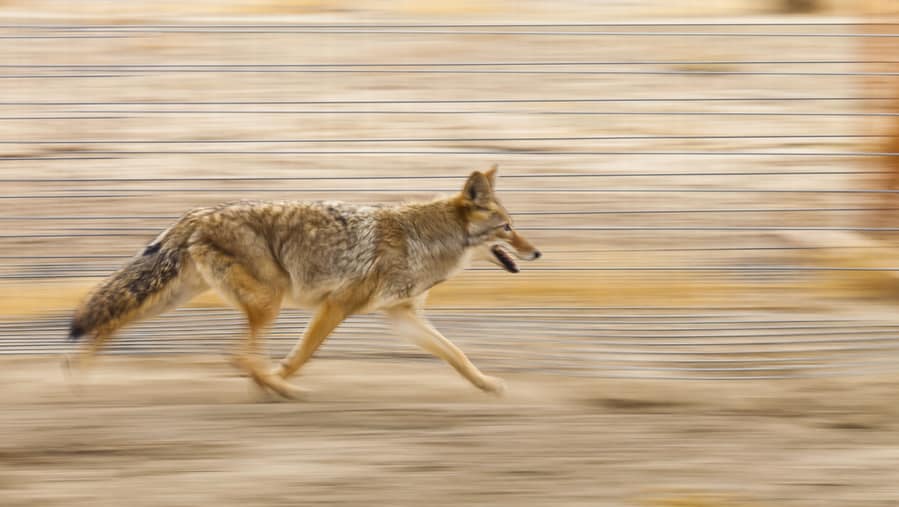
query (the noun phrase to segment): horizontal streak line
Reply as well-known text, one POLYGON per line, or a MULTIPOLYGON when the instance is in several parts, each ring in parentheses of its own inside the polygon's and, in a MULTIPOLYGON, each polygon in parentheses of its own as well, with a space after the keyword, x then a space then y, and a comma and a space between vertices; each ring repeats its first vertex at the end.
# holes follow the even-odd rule
MULTIPOLYGON (((524 36, 580 36, 657 37, 720 37, 823 38, 888 38, 899 37, 897 33, 829 33, 771 32, 716 32, 652 31, 555 31, 542 30, 538 31, 514 30, 463 30, 429 29, 423 26, 418 26, 414 29, 374 28, 366 26, 351 29, 341 26, 333 28, 324 25, 318 26, 301 27, 292 29, 258 29, 254 27, 240 28, 225 27, 221 28, 204 28, 200 29, 170 25, 158 28, 106 27, 96 30, 114 33, 172 33, 195 34, 243 34, 247 35, 270 34, 305 34, 309 35, 323 34, 366 35, 378 34, 399 35, 501 35, 524 36)), ((38 36, 7 36, 4 38, 26 38, 38 36)), ((55 36, 56 37, 84 37, 80 35, 55 36)))
MULTIPOLYGON (((411 175, 407 176, 304 176, 291 177, 267 176, 176 177, 136 178, 119 178, 115 177, 95 178, 0 178, 0 183, 74 183, 97 182, 165 182, 238 181, 339 181, 370 180, 456 180, 461 178, 457 175, 444 175, 428 176, 411 175)), ((573 173, 551 174, 503 174, 502 179, 576 178, 617 177, 677 176, 778 175, 833 174, 883 174, 889 171, 844 170, 824 171, 766 171, 730 172, 660 172, 638 173, 573 173)), ((428 189, 421 191, 432 191, 428 189)))
POLYGON ((121 157, 109 156, 20 156, 22 157, 14 156, 0 156, 0 161, 24 161, 47 160, 115 160, 121 157))
MULTIPOLYGON (((467 111, 463 110, 448 111, 442 110, 341 110, 86 110, 72 112, 78 114, 241 114, 302 114, 321 115, 330 114, 334 115, 351 114, 389 114, 393 115, 410 114, 435 114, 439 115, 460 114, 511 114, 534 115, 582 115, 641 116, 771 116, 854 117, 899 117, 899 113, 881 112, 778 112, 734 111, 536 111, 490 110, 467 111)), ((31 119, 44 119, 38 116, 31 119)))
MULTIPOLYGON (((536 272, 542 271, 565 272, 576 272, 629 271, 698 272, 766 272, 770 271, 785 272, 899 272, 899 266, 882 268, 846 267, 831 267, 823 266, 819 267, 797 266, 622 266, 600 267, 539 267, 527 266, 521 271, 536 272)), ((94 266, 87 269, 83 269, 76 273, 41 273, 36 275, 20 274, 0 275, 0 279, 7 278, 54 277, 89 277, 106 276, 111 273, 113 269, 102 266, 94 266)), ((495 271, 499 268, 491 267, 473 267, 467 271, 495 271)), ((21 236, 0 236, 1 240, 21 236)), ((24 235, 20 237, 45 237, 24 235)), ((82 235, 70 235, 77 238, 82 235)))
MULTIPOLYGON (((542 252, 556 254, 581 253, 636 252, 656 252, 685 251, 689 252, 702 251, 733 251, 737 252, 744 251, 767 250, 789 250, 862 249, 893 248, 888 246, 873 247, 865 246, 834 246, 806 247, 734 247, 712 248, 673 248, 669 249, 663 248, 656 249, 652 248, 640 249, 600 249, 578 250, 549 250, 541 249, 542 252)), ((132 258, 134 254, 125 254, 65 255, 0 255, 0 259, 15 260, 48 259, 89 259, 118 260, 132 258)))
MULTIPOLYGON (((786 21, 768 22, 752 21, 730 22, 642 22, 572 23, 568 22, 558 23, 457 23, 453 24, 439 23, 192 23, 137 24, 136 29, 179 28, 193 28, 197 29, 214 28, 393 28, 493 28, 512 27, 516 28, 539 27, 565 27, 569 28, 588 27, 630 27, 707 26, 772 26, 776 27, 781 26, 897 26, 899 22, 883 21, 844 21, 806 22, 786 21)), ((81 31, 104 30, 108 29, 127 30, 131 27, 118 24, 0 24, 0 29, 74 30, 81 31)))
POLYGON ((191 150, 119 151, 94 150, 87 152, 96 156, 69 157, 15 156, 0 156, 0 161, 45 160, 95 160, 114 159, 138 155, 172 156, 185 155, 358 155, 490 155, 517 156, 692 156, 733 156, 748 157, 753 156, 802 157, 899 157, 899 152, 782 152, 700 151, 550 151, 528 150, 283 150, 279 151, 265 150, 191 150))
POLYGON ((560 230, 581 231, 798 231, 855 231, 878 232, 899 232, 899 227, 848 227, 814 226, 688 226, 561 226, 551 227, 530 226, 515 228, 519 230, 531 230, 556 231, 560 230))
MULTIPOLYGON (((891 227, 832 227, 772 226, 768 227, 738 226, 593 226, 558 226, 556 227, 520 227, 516 229, 523 231, 578 231, 593 232, 597 231, 611 232, 656 231, 662 232, 669 231, 715 232, 730 231, 735 232, 758 231, 853 231, 876 232, 899 232, 899 228, 891 227)), ((159 232, 158 228, 146 229, 124 229, 125 232, 114 232, 122 229, 112 229, 108 232, 94 233, 56 233, 14 234, 0 234, 0 240, 17 239, 91 237, 144 237, 151 236, 159 232)), ((94 230, 106 231, 109 229, 87 229, 94 230)), ((894 268, 884 268, 883 270, 892 271, 894 268)))
MULTIPOLYGON (((474 28, 495 28, 512 27, 516 28, 539 27, 565 27, 569 28, 588 27, 627 27, 710 26, 738 26, 810 26, 814 27, 825 26, 895 26, 899 23, 888 21, 846 21, 806 22, 784 21, 770 22, 747 21, 735 22, 663 22, 556 23, 458 23, 454 24, 436 23, 223 23, 177 23, 145 24, 135 25, 139 29, 176 28, 227 28, 231 29, 246 28, 474 28)), ((127 30, 132 27, 116 24, 0 24, 0 29, 76 30, 81 31, 105 30, 109 29, 127 30)))
POLYGON ((129 118, 126 116, 7 116, 3 117, 0 117, 0 121, 25 120, 102 120, 119 120, 129 118))
MULTIPOLYGON (((650 252, 672 252, 723 251, 728 252, 798 250, 833 250, 860 249, 865 250, 892 249, 892 246, 874 246, 860 245, 856 246, 834 245, 826 246, 804 247, 747 247, 671 248, 598 249, 574 250, 540 250, 545 253, 565 255, 575 253, 650 252)), ((131 258, 135 254, 127 254, 113 255, 108 255, 0 255, 0 259, 20 260, 39 259, 122 259, 131 258)))
MULTIPOLYGON (((764 208, 716 209, 703 209, 659 210, 593 210, 571 211, 546 211, 516 212, 512 214, 516 216, 522 215, 527 216, 534 215, 538 216, 551 215, 590 215, 623 214, 679 214, 702 213, 779 213, 802 212, 840 212, 885 211, 899 211, 899 208, 764 208)), ((0 221, 8 218, 0 217, 0 221)), ((63 220, 67 217, 58 217, 63 220)))
POLYGON ((567 98, 545 99, 410 99, 388 100, 296 100, 274 101, 270 100, 256 101, 82 101, 0 101, 0 106, 21 105, 43 105, 47 106, 60 105, 70 106, 81 105, 239 105, 298 105, 321 104, 431 104, 454 103, 558 103, 621 102, 731 102, 754 101, 871 101, 894 100, 890 97, 752 97, 722 98, 710 97, 700 98, 678 97, 667 98, 659 97, 646 97, 644 98, 567 98))
MULTIPOLYGON (((24 74, 20 75, 0 75, 0 79, 46 79, 50 78, 54 79, 59 78, 73 79, 88 78, 103 78, 126 77, 126 74, 59 74, 47 75, 39 74, 27 75, 24 74)), ((128 74, 127 76, 133 76, 133 74, 128 74)))
MULTIPOLYGON (((512 213, 516 216, 596 215, 617 214, 664 214, 717 213, 778 213, 801 212, 844 212, 899 211, 899 208, 762 208, 756 209, 746 208, 738 209, 709 209, 655 210, 592 210, 570 211, 529 211, 512 213)), ((78 216, 68 215, 64 216, 0 216, 0 221, 82 221, 105 220, 173 220, 178 219, 180 215, 136 215, 78 216)))
POLYGON ((66 194, 62 195, 16 195, 14 196, 0 195, 0 199, 5 200, 32 199, 65 199, 72 198, 76 199, 89 198, 128 198, 140 196, 140 194, 66 194))
POLYGON ((219 69, 324 68, 417 67, 449 67, 520 66, 600 66, 631 65, 796 65, 879 64, 898 64, 898 60, 844 60, 654 60, 554 61, 510 62, 506 61, 488 62, 424 62, 420 63, 396 62, 368 63, 283 63, 267 64, 245 63, 206 63, 172 64, 139 63, 119 64, 0 64, 0 69, 8 68, 49 69, 180 69, 219 69))
POLYGON ((38 217, 10 216, 0 217, 0 220, 9 220, 16 221, 18 220, 27 221, 60 220, 71 221, 110 220, 174 220, 180 217, 177 215, 134 215, 130 216, 44 216, 38 217))
POLYGON ((240 69, 236 68, 206 69, 151 69, 115 69, 122 74, 20 74, 0 75, 0 79, 42 79, 65 78, 103 78, 132 76, 153 73, 207 73, 222 74, 233 73, 270 74, 438 74, 469 74, 548 75, 729 75, 766 76, 815 76, 819 77, 836 76, 899 76, 898 72, 873 72, 865 71, 843 72, 808 71, 788 72, 764 71, 708 70, 623 70, 619 71, 607 70, 460 70, 376 69, 240 69))
MULTIPOLYGON (((769 271, 788 272, 830 272, 834 271, 859 272, 899 272, 899 266, 883 268, 843 267, 830 267, 822 266, 818 267, 798 266, 622 266, 600 267, 540 267, 526 266, 522 271, 621 271, 662 271, 685 272, 697 271, 704 272, 712 271, 731 272, 765 272, 769 271)), ((474 271, 493 271, 497 269, 492 267, 477 267, 468 269, 474 271)))
POLYGON ((0 40, 38 39, 119 39, 132 38, 135 36, 129 35, 110 35, 93 34, 89 35, 61 35, 57 36, 45 35, 32 35, 10 36, 0 36, 0 40))
POLYGON ((338 138, 268 139, 223 139, 163 140, 49 140, 0 140, 0 144, 168 144, 244 144, 339 143, 367 143, 464 142, 539 141, 653 140, 724 139, 728 140, 751 139, 853 139, 888 138, 887 134, 828 134, 778 135, 637 135, 534 137, 466 137, 453 138, 449 137, 419 138, 338 138))
MULTIPOLYGON (((857 190, 835 189, 725 189, 691 188, 676 189, 654 188, 617 189, 613 188, 540 188, 528 189, 513 188, 501 190, 504 193, 672 193, 795 193, 848 194, 899 194, 899 190, 887 189, 857 190)), ((134 197, 146 192, 155 193, 219 193, 226 194, 238 192, 246 192, 246 189, 233 189, 221 188, 217 189, 201 188, 192 189, 176 188, 141 188, 139 189, 116 189, 117 192, 134 192, 138 194, 77 194, 37 195, 0 195, 0 199, 45 198, 112 197, 134 197)), ((418 193, 425 194, 457 192, 456 188, 443 189, 399 188, 390 189, 372 188, 359 189, 339 188, 322 188, 318 189, 302 188, 278 189, 263 188, 251 190, 257 193, 341 193, 345 194, 356 193, 418 193)))

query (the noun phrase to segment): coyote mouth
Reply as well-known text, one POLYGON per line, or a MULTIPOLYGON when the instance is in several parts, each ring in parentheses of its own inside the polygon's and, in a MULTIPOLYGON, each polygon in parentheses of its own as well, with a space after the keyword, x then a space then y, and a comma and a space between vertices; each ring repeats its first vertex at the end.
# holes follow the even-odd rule
POLYGON ((508 272, 513 273, 518 273, 519 269, 516 263, 512 258, 503 248, 498 245, 494 245, 491 249, 491 252, 500 263, 508 272))

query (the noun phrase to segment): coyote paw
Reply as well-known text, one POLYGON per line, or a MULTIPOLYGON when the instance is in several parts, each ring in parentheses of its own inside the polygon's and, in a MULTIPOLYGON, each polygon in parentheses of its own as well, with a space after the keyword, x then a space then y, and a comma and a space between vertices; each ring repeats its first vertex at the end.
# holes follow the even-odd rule
POLYGON ((292 400, 297 400, 304 399, 308 395, 309 391, 303 388, 291 384, 278 377, 269 377, 266 386, 274 392, 284 398, 292 400))
POLYGON ((262 389, 266 389, 271 391, 284 398, 291 399, 298 399, 303 398, 307 394, 306 390, 288 383, 283 377, 278 375, 276 372, 268 373, 264 364, 259 358, 248 356, 237 356, 232 359, 232 363, 246 373, 252 380, 257 385, 262 389))
POLYGON ((485 376, 478 387, 485 392, 493 394, 497 396, 503 396, 506 391, 506 384, 504 380, 498 377, 485 376))
POLYGON ((270 397, 273 395, 279 396, 284 399, 296 400, 305 398, 308 393, 307 390, 289 383, 282 378, 271 374, 265 374, 252 372, 250 378, 260 392, 260 399, 268 401, 275 401, 270 397))

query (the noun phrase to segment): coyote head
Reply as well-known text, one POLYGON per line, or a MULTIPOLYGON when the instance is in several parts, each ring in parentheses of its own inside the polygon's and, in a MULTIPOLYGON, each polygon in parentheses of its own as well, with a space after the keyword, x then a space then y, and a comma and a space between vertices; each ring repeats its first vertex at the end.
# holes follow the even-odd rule
POLYGON ((484 173, 476 171, 471 174, 465 184, 459 198, 463 204, 469 244, 477 247, 478 256, 490 261, 512 273, 519 273, 519 269, 509 250, 520 260, 535 260, 541 256, 540 251, 515 230, 510 215, 497 198, 494 192, 497 174, 497 165, 492 168, 484 173))

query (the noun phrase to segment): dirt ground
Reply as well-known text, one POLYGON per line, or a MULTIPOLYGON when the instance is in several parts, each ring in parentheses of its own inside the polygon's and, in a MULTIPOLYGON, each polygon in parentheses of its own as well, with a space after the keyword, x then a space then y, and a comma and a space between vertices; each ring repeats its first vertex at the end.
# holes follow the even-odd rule
POLYGON ((856 380, 726 383, 582 379, 535 374, 509 375, 509 394, 502 400, 476 392, 441 364, 315 360, 297 382, 311 390, 306 401, 266 402, 217 357, 172 356, 154 359, 106 358, 88 378, 67 383, 55 358, 5 358, 0 367, 0 495, 3 506, 188 506, 377 505, 778 506, 893 506, 899 493, 899 426, 896 422, 899 375, 856 380))

